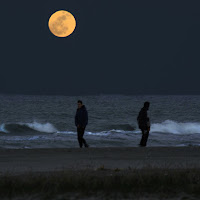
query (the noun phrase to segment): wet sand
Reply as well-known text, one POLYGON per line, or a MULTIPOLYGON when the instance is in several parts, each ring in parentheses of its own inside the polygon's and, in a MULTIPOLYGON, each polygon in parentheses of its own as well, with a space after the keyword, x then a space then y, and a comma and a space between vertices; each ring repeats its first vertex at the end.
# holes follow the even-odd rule
POLYGON ((50 171, 71 170, 81 170, 90 169, 94 170, 103 167, 109 169, 127 169, 156 168, 200 168, 200 147, 136 147, 132 148, 96 148, 78 149, 79 148, 70 149, 72 148, 60 149, 0 149, 0 173, 3 174, 7 172, 10 173, 22 173, 27 171, 40 172, 50 171))

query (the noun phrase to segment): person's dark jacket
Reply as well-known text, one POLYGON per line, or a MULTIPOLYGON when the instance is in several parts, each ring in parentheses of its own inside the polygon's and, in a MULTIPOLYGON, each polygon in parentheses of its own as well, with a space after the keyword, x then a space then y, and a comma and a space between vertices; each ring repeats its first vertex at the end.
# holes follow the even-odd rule
POLYGON ((140 111, 137 118, 138 124, 140 129, 147 130, 149 127, 150 129, 150 121, 148 116, 147 115, 147 108, 143 107, 140 111))
POLYGON ((83 127, 85 128, 88 123, 88 114, 85 106, 83 105, 82 107, 77 109, 75 117, 75 124, 76 126, 80 125, 78 126, 83 127))

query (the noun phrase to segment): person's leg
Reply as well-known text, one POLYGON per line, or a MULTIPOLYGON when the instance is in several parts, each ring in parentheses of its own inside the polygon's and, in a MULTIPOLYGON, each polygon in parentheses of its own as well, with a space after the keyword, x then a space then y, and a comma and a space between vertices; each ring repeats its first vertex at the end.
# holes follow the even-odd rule
POLYGON ((84 136, 85 128, 82 128, 82 135, 81 133, 82 137, 82 141, 85 147, 89 147, 89 146, 86 141, 83 137, 84 136))
POLYGON ((82 148, 83 143, 82 140, 82 133, 81 128, 77 128, 77 132, 78 140, 80 148, 82 148))
POLYGON ((143 129, 141 129, 142 133, 142 137, 140 142, 140 146, 144 146, 144 142, 145 134, 144 136, 145 130, 143 129))
POLYGON ((150 131, 146 130, 144 132, 144 146, 146 146, 149 134, 149 132, 150 131))

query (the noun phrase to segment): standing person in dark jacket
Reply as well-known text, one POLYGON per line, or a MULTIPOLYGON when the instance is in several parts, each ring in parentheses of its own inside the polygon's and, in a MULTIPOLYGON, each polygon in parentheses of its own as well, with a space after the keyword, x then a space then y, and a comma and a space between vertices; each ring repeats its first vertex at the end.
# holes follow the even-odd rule
POLYGON ((89 147, 89 145, 88 145, 83 137, 85 129, 88 123, 88 115, 85 105, 84 106, 81 100, 78 101, 78 106, 75 117, 75 124, 77 128, 78 140, 80 147, 81 149, 83 145, 83 143, 85 147, 89 147))
POLYGON ((149 102, 145 102, 144 105, 144 106, 140 111, 138 117, 137 116, 138 125, 142 132, 142 136, 140 144, 140 146, 146 146, 147 141, 148 139, 150 128, 150 122, 149 118, 147 114, 147 112, 149 108, 150 104, 149 102))

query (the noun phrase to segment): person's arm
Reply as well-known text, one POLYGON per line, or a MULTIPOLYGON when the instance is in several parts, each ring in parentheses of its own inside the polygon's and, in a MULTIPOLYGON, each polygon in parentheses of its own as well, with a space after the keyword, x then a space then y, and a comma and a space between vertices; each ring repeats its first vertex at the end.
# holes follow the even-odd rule
POLYGON ((141 109, 140 112, 139 112, 137 117, 138 125, 141 118, 141 109))
POLYGON ((85 128, 87 126, 88 122, 88 113, 86 109, 85 114, 85 128))
POLYGON ((84 121, 83 125, 84 123, 84 128, 87 126, 88 122, 88 114, 87 110, 85 110, 84 115, 84 121))
POLYGON ((148 131, 150 131, 150 122, 147 112, 147 110, 144 110, 142 114, 142 116, 144 123, 147 127, 148 131))
POLYGON ((77 113, 76 111, 75 120, 75 126, 78 126, 78 118, 77 113))
POLYGON ((139 113, 137 117, 137 122, 139 122, 139 113))
POLYGON ((147 123, 148 131, 150 131, 150 120, 147 114, 147 123))

